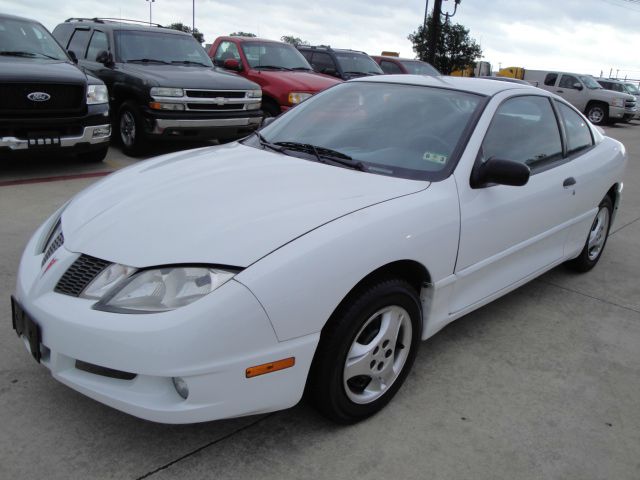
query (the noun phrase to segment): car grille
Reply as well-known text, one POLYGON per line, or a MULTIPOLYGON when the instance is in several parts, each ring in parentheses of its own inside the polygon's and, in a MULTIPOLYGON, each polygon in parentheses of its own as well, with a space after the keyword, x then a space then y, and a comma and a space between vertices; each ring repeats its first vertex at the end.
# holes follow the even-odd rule
POLYGON ((55 292, 72 296, 78 297, 85 289, 97 276, 100 273, 112 263, 83 254, 69 267, 57 284, 54 290, 55 292))
POLYGON ((220 97, 225 98, 245 98, 247 92, 243 91, 225 91, 203 90, 186 90, 186 96, 192 98, 218 98, 220 97))
POLYGON ((244 104, 225 104, 221 105, 215 104, 207 104, 197 103, 199 104, 187 103, 189 110, 243 110, 245 106, 244 104))
POLYGON ((56 251, 63 245, 64 241, 64 236, 61 231, 50 244, 44 253, 44 255, 41 266, 43 266, 56 251))
POLYGON ((76 112, 82 108, 84 104, 85 89, 83 85, 27 84, 2 84, 0 87, 0 111, 7 112, 25 113, 44 112, 53 112, 57 113, 66 112, 76 112), (27 95, 34 92, 42 92, 50 95, 50 100, 39 102, 28 100, 27 95))

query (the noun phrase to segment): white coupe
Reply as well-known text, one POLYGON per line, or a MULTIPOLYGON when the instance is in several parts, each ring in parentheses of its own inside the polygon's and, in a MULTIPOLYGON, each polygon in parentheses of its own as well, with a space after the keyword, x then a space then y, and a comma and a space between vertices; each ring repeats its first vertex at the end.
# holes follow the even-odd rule
POLYGON ((13 326, 33 356, 58 380, 89 397, 136 416, 163 423, 190 423, 259 413, 292 407, 305 393, 324 415, 341 422, 354 422, 377 412, 394 396, 408 374, 420 343, 451 322, 560 264, 585 272, 599 261, 619 202, 627 157, 623 145, 601 133, 567 102, 545 91, 524 85, 477 79, 401 75, 369 77, 337 85, 309 99, 240 142, 172 154, 142 162, 111 175, 74 197, 35 232, 22 257, 13 304, 13 326))

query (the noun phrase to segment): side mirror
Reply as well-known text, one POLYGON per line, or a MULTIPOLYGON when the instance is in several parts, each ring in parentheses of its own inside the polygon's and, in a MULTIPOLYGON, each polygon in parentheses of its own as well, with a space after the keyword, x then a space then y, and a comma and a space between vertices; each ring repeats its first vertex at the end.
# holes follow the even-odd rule
POLYGON ((108 67, 113 65, 113 57, 111 53, 105 50, 101 50, 97 55, 96 58, 96 62, 100 63, 108 67))
POLYGON ((76 64, 78 63, 78 59, 74 51, 72 50, 68 50, 68 52, 67 52, 69 57, 75 65, 76 64))
POLYGON ((472 172, 471 183, 472 188, 482 188, 493 184, 513 186, 523 186, 528 182, 531 173, 529 167, 523 163, 492 157, 487 161, 476 166, 472 172))
POLYGON ((226 59, 223 63, 223 68, 231 70, 239 71, 243 70, 242 69, 240 62, 236 59, 226 59))
POLYGON ((275 121, 276 119, 276 117, 264 117, 261 123, 260 128, 263 128, 269 125, 275 121))
POLYGON ((583 85, 578 82, 577 82, 572 85, 572 88, 580 91, 583 90, 583 85))

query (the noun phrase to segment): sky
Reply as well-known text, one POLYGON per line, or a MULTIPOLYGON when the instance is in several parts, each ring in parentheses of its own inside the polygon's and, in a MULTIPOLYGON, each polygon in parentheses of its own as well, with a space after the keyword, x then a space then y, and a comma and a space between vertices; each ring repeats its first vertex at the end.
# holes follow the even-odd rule
MULTIPOLYGON (((496 71, 498 67, 516 66, 532 69, 553 69, 608 76, 611 71, 616 76, 640 79, 640 0, 462 0, 457 13, 451 21, 463 24, 482 48, 484 60, 490 62, 496 71)), ((400 52, 401 56, 414 58, 412 45, 407 38, 424 20, 425 0, 328 0, 321 1, 278 0, 195 0, 195 26, 203 33, 208 44, 218 36, 238 31, 252 32, 264 38, 277 39, 284 35, 293 35, 314 44, 327 44, 337 48, 353 48, 374 55, 384 50, 400 52)), ((0 12, 24 16, 38 20, 51 30, 59 23, 70 17, 110 17, 149 20, 149 0, 0 0, 0 12)), ((152 21, 163 24, 178 22, 192 24, 192 0, 155 0, 152 6, 152 21)), ((444 0, 444 11, 453 11, 453 0, 444 0)))

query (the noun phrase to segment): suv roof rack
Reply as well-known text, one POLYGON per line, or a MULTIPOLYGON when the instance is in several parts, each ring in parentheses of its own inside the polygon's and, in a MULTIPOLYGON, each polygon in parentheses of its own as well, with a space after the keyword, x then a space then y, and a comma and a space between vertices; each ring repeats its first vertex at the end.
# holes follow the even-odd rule
POLYGON ((345 51, 359 53, 366 54, 366 52, 357 50, 349 49, 335 49, 328 45, 309 46, 309 45, 304 46, 303 44, 299 47, 306 48, 304 47, 309 48, 313 50, 317 50, 336 51, 336 50, 345 51))
POLYGON ((107 23, 126 23, 141 24, 163 28, 167 28, 162 25, 141 20, 127 19, 106 17, 98 18, 99 17, 87 18, 77 17, 73 17, 65 20, 65 22, 82 22, 107 23))

